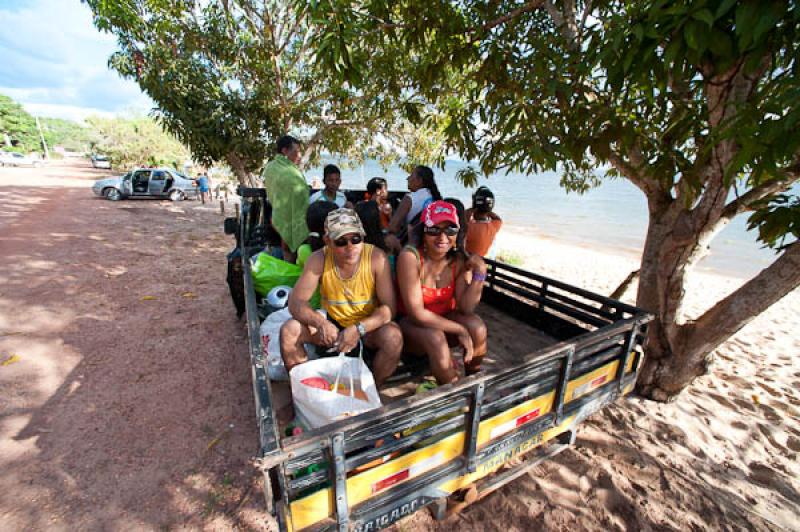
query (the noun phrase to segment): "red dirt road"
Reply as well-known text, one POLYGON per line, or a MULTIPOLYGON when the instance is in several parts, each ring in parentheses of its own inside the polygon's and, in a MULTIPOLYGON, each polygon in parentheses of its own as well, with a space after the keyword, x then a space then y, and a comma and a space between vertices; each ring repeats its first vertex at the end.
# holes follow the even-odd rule
POLYGON ((94 197, 88 186, 102 174, 82 162, 39 169, 0 169, 0 343, 0 480, 0 530, 73 529, 271 528, 274 524, 258 508, 263 499, 250 459, 258 452, 244 326, 237 320, 225 284, 225 254, 234 244, 223 232, 219 209, 190 202, 136 200, 114 203, 94 197))

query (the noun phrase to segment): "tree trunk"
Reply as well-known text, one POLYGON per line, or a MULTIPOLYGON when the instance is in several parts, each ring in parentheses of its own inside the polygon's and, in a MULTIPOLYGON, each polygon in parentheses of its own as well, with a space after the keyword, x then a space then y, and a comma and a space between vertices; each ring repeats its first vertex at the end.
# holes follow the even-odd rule
POLYGON ((236 153, 232 152, 226 156, 227 161, 238 180, 241 186, 251 188, 249 187, 254 187, 258 184, 250 177, 243 160, 236 153))
POLYGON ((673 236, 677 230, 664 221, 680 223, 679 219, 662 214, 651 219, 641 270, 637 305, 653 313, 655 318, 649 327, 644 364, 637 383, 637 392, 646 397, 660 401, 673 401, 695 378, 708 373, 713 351, 753 319, 789 293, 800 286, 800 244, 793 244, 771 265, 731 294, 717 303, 696 320, 683 323, 679 310, 683 303, 684 295, 683 285, 688 268, 696 262, 696 257, 702 251, 694 251, 686 246, 705 247, 714 229, 699 232, 694 244, 676 242, 673 236), (681 257, 671 262, 670 257, 681 257))

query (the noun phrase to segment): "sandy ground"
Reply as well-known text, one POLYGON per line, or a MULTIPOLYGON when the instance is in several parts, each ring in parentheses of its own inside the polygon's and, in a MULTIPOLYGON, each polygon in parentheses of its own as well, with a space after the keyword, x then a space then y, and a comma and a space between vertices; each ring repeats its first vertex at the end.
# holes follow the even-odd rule
MULTIPOLYGON (((227 293, 224 256, 233 240, 222 234, 219 206, 144 200, 114 203, 92 197, 90 182, 106 174, 74 161, 44 169, 0 169, 0 488, 0 529, 96 530, 271 529, 275 525, 260 510, 259 479, 250 464, 257 447, 245 330, 236 317, 227 293)), ((399 530, 573 530, 800 529, 800 359, 800 296, 790 295, 718 349, 715 368, 673 404, 663 405, 632 398, 604 410, 579 428, 577 445, 445 522, 437 523, 422 511, 394 526, 399 530)), ((637 259, 571 246, 507 228, 500 235, 499 248, 516 251, 529 269, 607 294, 634 268, 637 259)), ((698 312, 743 281, 703 274, 690 289, 692 312, 698 312)))

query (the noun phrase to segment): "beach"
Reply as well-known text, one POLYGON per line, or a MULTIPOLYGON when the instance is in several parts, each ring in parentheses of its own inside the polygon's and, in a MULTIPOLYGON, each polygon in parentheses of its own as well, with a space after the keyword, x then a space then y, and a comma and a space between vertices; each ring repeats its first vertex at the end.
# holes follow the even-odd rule
MULTIPOLYGON (((800 355, 800 291, 794 291, 745 327, 716 351, 710 374, 697 379, 674 403, 662 404, 634 397, 625 399, 593 416, 579 428, 576 446, 488 497, 441 529, 543 530, 699 530, 703 529, 800 530, 800 355)), ((565 244, 516 227, 504 227, 497 239, 498 255, 513 256, 526 269, 608 296, 628 274, 639 266, 635 254, 565 244)), ((687 291, 689 319, 696 316, 746 281, 741 278, 703 272, 692 275, 687 291)), ((629 303, 635 302, 635 283, 624 298, 629 303)))
MULTIPOLYGON (((0 169, 0 230, 0 421, 0 530, 275 530, 275 522, 264 511, 260 474, 252 465, 258 449, 246 331, 236 316, 227 288, 225 255, 235 246, 232 238, 223 234, 219 204, 202 205, 198 202, 134 201, 114 203, 92 196, 90 183, 108 173, 89 169, 84 161, 34 169, 0 169)), ((588 419, 578 428, 576 445, 445 521, 436 522, 423 510, 396 524, 394 530, 497 531, 560 530, 800 530, 800 294, 794 292, 757 318, 716 351, 710 374, 701 377, 673 403, 662 404, 634 397, 621 400, 588 419)), ((498 236, 498 254, 529 270, 607 295, 638 265, 636 254, 610 246, 568 243, 509 223, 498 236)), ((688 291, 690 317, 696 316, 745 280, 704 271, 693 276, 688 291)), ((624 299, 633 303, 634 285, 624 299)))

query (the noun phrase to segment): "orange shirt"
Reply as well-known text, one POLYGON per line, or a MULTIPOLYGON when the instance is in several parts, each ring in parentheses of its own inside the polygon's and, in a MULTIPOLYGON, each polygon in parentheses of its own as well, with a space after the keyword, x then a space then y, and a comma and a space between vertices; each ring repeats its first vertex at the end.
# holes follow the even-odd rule
POLYGON ((488 252, 496 235, 499 231, 503 222, 499 219, 490 219, 478 220, 471 218, 468 223, 465 247, 467 252, 485 256, 488 252))

